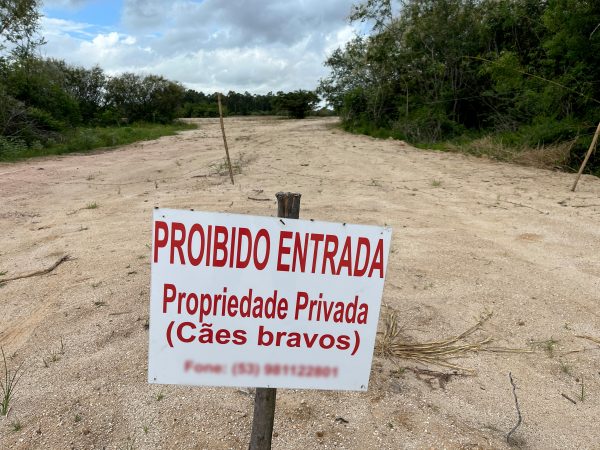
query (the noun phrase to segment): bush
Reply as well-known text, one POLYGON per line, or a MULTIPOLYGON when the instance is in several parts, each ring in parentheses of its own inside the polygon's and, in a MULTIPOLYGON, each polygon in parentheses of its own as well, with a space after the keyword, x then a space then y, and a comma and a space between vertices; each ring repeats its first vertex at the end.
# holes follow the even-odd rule
POLYGON ((573 120, 569 119, 558 120, 554 118, 546 117, 538 117, 533 120, 531 124, 526 124, 519 126, 515 132, 509 132, 499 133, 499 138, 508 145, 521 146, 538 146, 546 144, 551 144, 562 141, 572 140, 582 132, 582 126, 573 120))
POLYGON ((38 140, 27 145, 24 141, 7 139, 3 136, 0 140, 0 160, 15 160, 30 157, 62 154, 76 152, 84 152, 97 148, 112 147, 132 143, 137 141, 157 139, 162 136, 173 135, 178 131, 196 128, 194 125, 179 123, 166 125, 141 123, 125 127, 115 127, 75 128, 56 135, 56 139, 47 139, 42 143, 38 140))
POLYGON ((287 111, 288 115, 297 119, 304 119, 309 112, 313 111, 319 100, 318 96, 313 91, 297 90, 297 91, 286 93, 279 93, 275 101, 277 109, 281 111, 287 111))
POLYGON ((13 139, 2 136, 0 136, 0 160, 9 160, 16 159, 18 156, 20 154, 27 150, 27 146, 25 142, 17 139, 13 139))
POLYGON ((47 111, 38 108, 32 107, 27 108, 27 115, 30 121, 32 121, 32 126, 41 131, 54 131, 58 132, 65 129, 65 124, 62 122, 56 119, 47 111))

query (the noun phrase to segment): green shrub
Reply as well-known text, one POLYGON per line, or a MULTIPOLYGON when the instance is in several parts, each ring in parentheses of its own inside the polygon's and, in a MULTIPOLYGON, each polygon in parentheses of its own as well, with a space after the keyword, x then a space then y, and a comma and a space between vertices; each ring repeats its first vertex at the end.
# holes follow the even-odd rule
POLYGON ((22 141, 13 141, 6 138, 0 138, 0 160, 8 161, 30 157, 61 154, 76 152, 83 152, 98 148, 119 146, 139 141, 156 139, 162 136, 173 135, 179 131, 192 129, 196 126, 177 122, 169 125, 140 123, 125 127, 110 127, 76 128, 65 131, 50 140, 46 140, 43 145, 38 139, 27 145, 22 141))
POLYGON ((25 142, 15 139, 7 138, 9 137, 0 136, 0 160, 9 160, 17 158, 19 154, 27 150, 27 146, 25 142))

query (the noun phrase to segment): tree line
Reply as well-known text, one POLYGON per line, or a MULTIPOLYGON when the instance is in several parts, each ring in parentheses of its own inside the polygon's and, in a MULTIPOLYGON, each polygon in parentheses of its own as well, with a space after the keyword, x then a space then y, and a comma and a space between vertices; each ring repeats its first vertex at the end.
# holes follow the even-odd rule
MULTIPOLYGON (((287 115, 291 117, 301 119, 310 114, 314 114, 319 98, 315 92, 306 90, 297 90, 290 92, 279 91, 275 95, 271 92, 263 95, 246 92, 242 93, 231 91, 222 96, 223 115, 287 115)), ((178 116, 187 118, 202 117, 218 117, 217 93, 207 94, 188 89, 183 96, 182 104, 178 112, 178 116)), ((321 109, 318 114, 328 114, 327 109, 321 109)))
POLYGON ((346 128, 364 133, 390 135, 416 143, 431 143, 460 137, 490 134, 505 145, 522 146, 540 146, 573 139, 571 162, 576 163, 600 118, 600 3, 596 0, 401 0, 368 0, 352 8, 351 22, 367 24, 371 29, 368 35, 358 35, 342 48, 338 48, 326 61, 331 74, 321 81, 318 91, 340 115, 346 128))
MULTIPOLYGON (((0 60, 0 135, 4 140, 22 142, 29 146, 55 139, 57 135, 71 128, 81 126, 115 126, 139 122, 170 123, 176 118, 189 117, 218 117, 217 94, 206 94, 185 88, 179 83, 157 75, 142 75, 131 73, 109 76, 98 66, 89 69, 70 65, 61 60, 37 58, 29 55, 15 59, 0 60)), ((232 91, 222 97, 224 115, 276 114, 289 115, 296 118, 303 118, 313 110, 319 99, 314 92, 300 90, 294 92, 260 95, 242 94, 232 91)))

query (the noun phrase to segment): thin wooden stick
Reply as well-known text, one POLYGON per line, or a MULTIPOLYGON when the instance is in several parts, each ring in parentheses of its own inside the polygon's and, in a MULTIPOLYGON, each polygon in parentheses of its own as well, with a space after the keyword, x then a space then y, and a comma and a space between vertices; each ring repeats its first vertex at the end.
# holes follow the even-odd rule
POLYGON ((517 423, 509 432, 506 437, 506 441, 510 444, 510 439, 512 435, 522 423, 522 416, 519 405, 518 398, 516 392, 516 386, 511 374, 509 371, 509 377, 515 402, 515 405, 517 413, 517 419, 518 417, 517 423))
POLYGON ((538 212, 542 214, 548 214, 548 213, 538 209, 531 206, 516 202, 514 202, 507 200, 499 200, 507 203, 512 204, 516 206, 527 208, 531 209, 538 212))
POLYGON ((64 255, 51 266, 45 269, 9 278, 0 279, 0 285, 7 282, 31 277, 36 276, 43 275, 51 272, 57 268, 61 264, 70 259, 69 255, 64 255))
POLYGON ((221 101, 221 95, 222 94, 218 93, 218 106, 219 110, 220 122, 226 155, 229 171, 230 177, 232 184, 234 184, 234 180, 232 167, 229 154, 224 125, 221 101))
POLYGON ((584 160, 579 170, 576 178, 573 185, 572 190, 574 192, 585 167, 590 157, 593 150, 595 149, 598 138, 600 131, 600 122, 599 122, 592 141, 584 160))

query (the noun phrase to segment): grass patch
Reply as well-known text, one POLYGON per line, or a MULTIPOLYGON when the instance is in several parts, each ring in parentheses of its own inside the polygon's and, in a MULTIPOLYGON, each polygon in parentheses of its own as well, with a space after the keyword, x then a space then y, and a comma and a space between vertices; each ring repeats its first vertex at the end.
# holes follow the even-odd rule
POLYGON ((85 208, 83 209, 96 209, 100 206, 95 202, 93 202, 88 204, 87 204, 85 208))
POLYGON ((364 134, 375 138, 386 139, 390 138, 394 139, 405 140, 406 136, 400 131, 383 127, 379 127, 369 122, 363 122, 347 123, 342 123, 341 128, 349 132, 356 134, 364 134))
POLYGON ((571 376, 572 374, 570 366, 565 362, 564 361, 560 361, 560 366, 561 372, 567 375, 571 376))
MULTIPOLYGON (((360 121, 342 123, 338 126, 348 132, 386 139, 390 138, 408 141, 411 145, 422 149, 460 153, 528 166, 552 170, 577 171, 592 139, 593 130, 569 120, 560 121, 548 119, 521 126, 515 131, 489 131, 458 129, 453 133, 446 133, 445 136, 453 136, 437 140, 411 139, 412 133, 403 132, 402 121, 391 127, 378 127, 368 122, 360 121)), ((600 176, 600 158, 596 155, 590 159, 585 172, 600 176)))
MULTIPOLYGON (((232 171, 234 175, 241 174, 244 167, 251 162, 251 159, 242 152, 240 152, 237 158, 232 158, 231 161, 232 171)), ((224 176, 229 175, 229 167, 226 156, 223 159, 210 165, 211 173, 215 175, 224 176)))
POLYGON ((135 438, 133 438, 130 436, 128 436, 125 444, 124 447, 125 450, 133 450, 136 448, 135 445, 135 438))
POLYGON ((501 136, 487 135, 473 139, 460 139, 438 143, 435 149, 440 150, 468 154, 480 157, 487 157, 491 159, 547 169, 554 169, 569 170, 571 151, 575 142, 571 140, 549 144, 541 144, 533 147, 527 144, 515 144, 505 141, 501 136))
POLYGON ((23 364, 19 365, 13 370, 9 369, 7 360, 3 348, 0 347, 0 351, 2 356, 3 366, 3 373, 0 379, 0 393, 1 397, 0 402, 0 416, 7 416, 10 409, 10 403, 13 398, 16 387, 23 374, 23 364))
POLYGON ((415 147, 423 149, 467 154, 505 162, 551 170, 573 171, 577 169, 573 156, 577 144, 577 151, 581 151, 581 143, 574 139, 551 143, 531 145, 523 142, 516 142, 512 139, 506 139, 506 134, 502 135, 496 134, 474 135, 464 135, 453 139, 430 143, 412 143, 415 147))
POLYGON ((175 122, 171 124, 157 124, 139 123, 128 126, 100 127, 79 127, 66 131, 44 144, 38 142, 30 146, 11 144, 11 146, 0 146, 0 161, 14 161, 27 158, 52 155, 57 155, 78 152, 84 152, 99 148, 110 148, 140 141, 153 140, 163 136, 175 135, 179 131, 195 129, 197 125, 175 122))
POLYGON ((549 358, 553 358, 556 350, 556 345, 560 342, 556 340, 552 338, 546 340, 540 341, 533 341, 529 344, 534 347, 545 351, 549 358))

